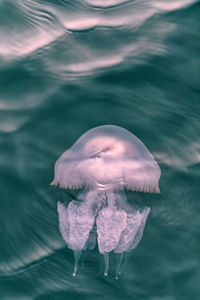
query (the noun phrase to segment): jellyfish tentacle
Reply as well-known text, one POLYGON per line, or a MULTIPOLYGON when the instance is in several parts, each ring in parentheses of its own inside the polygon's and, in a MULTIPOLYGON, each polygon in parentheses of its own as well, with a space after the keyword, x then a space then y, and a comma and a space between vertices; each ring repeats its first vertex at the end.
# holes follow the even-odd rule
POLYGON ((89 211, 88 207, 84 205, 84 203, 80 205, 80 204, 75 201, 71 201, 69 204, 67 210, 69 223, 69 239, 66 241, 69 247, 73 250, 82 250, 84 247, 94 223, 94 219, 95 219, 91 212, 89 211))
POLYGON ((126 212, 123 210, 117 210, 112 209, 109 207, 104 207, 103 209, 99 211, 96 222, 97 226, 97 237, 99 252, 103 254, 104 254, 105 267, 104 271, 104 275, 107 276, 108 272, 109 264, 109 252, 110 252, 115 249, 120 239, 121 234, 124 229, 125 229, 126 225, 126 212))
POLYGON ((78 270, 79 261, 81 256, 81 252, 83 251, 78 250, 76 251, 74 251, 75 262, 74 265, 74 270, 72 275, 74 276, 72 277, 75 277, 78 270))
POLYGON ((145 207, 141 214, 140 225, 139 224, 137 232, 136 234, 131 245, 130 246, 127 251, 129 251, 135 248, 136 248, 136 247, 140 241, 143 235, 144 228, 147 220, 147 218, 150 212, 150 208, 149 207, 145 207))
POLYGON ((67 207, 59 202, 58 203, 59 226, 61 234, 66 243, 67 243, 68 247, 74 251, 75 259, 75 265, 73 274, 76 274, 78 267, 78 263, 80 258, 81 252, 85 247, 88 239, 89 239, 90 233, 94 225, 96 211, 94 211, 89 203, 85 202, 81 203, 81 204, 75 201, 71 201, 67 207))
POLYGON ((57 207, 58 214, 59 220, 59 229, 62 236, 62 237, 66 243, 68 243, 69 237, 69 220, 67 207, 59 201, 58 200, 57 207))
POLYGON ((122 232, 126 227, 126 218, 127 216, 125 211, 123 210, 115 210, 115 211, 108 207, 104 207, 99 213, 97 217, 96 223, 97 225, 97 237, 98 245, 100 253, 106 253, 111 251, 115 249, 120 239, 121 234, 122 232))
POLYGON ((120 240, 117 246, 114 251, 116 254, 116 277, 114 278, 118 279, 122 271, 124 259, 124 253, 129 251, 135 248, 138 244, 142 237, 147 218, 150 211, 150 207, 145 207, 141 213, 138 209, 132 212, 133 213, 128 213, 127 216, 126 228, 122 232, 120 240))
POLYGON ((121 275, 124 262, 124 253, 125 252, 116 254, 116 272, 115 279, 118 280, 120 275, 121 275))
POLYGON ((141 239, 143 234, 143 232, 150 209, 149 207, 145 207, 141 213, 139 210, 135 210, 134 212, 127 214, 127 218, 126 227, 123 231, 121 235, 121 237, 117 246, 113 252, 118 253, 127 252, 135 248, 141 239))
POLYGON ((103 254, 104 258, 104 276, 108 276, 109 264, 109 253, 105 253, 103 254))

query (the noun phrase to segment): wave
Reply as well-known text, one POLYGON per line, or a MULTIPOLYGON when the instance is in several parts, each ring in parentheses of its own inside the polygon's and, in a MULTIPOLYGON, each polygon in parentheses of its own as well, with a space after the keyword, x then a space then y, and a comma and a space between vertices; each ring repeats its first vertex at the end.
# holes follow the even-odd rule
POLYGON ((92 6, 97 7, 104 8, 108 8, 117 6, 122 5, 126 3, 133 2, 130 0, 110 0, 106 1, 100 0, 85 0, 85 2, 92 6))
POLYGON ((55 78, 62 76, 68 72, 70 77, 72 73, 80 75, 81 72, 84 75, 103 68, 112 67, 126 61, 130 57, 135 57, 135 52, 125 50, 137 47, 141 52, 136 52, 140 57, 153 55, 151 53, 162 53, 165 46, 163 42, 167 34, 175 29, 176 25, 172 23, 166 22, 160 19, 160 14, 185 7, 192 4, 190 0, 175 1, 139 1, 111 0, 106 2, 101 0, 86 0, 77 2, 73 5, 63 1, 53 3, 49 1, 42 2, 37 0, 17 0, 16 2, 10 1, 2 2, 1 7, 1 12, 5 17, 1 20, 0 35, 1 42, 0 47, 0 64, 4 65, 14 60, 18 60, 30 57, 33 61, 40 60, 44 66, 45 70, 55 78), (141 36, 146 43, 141 45, 141 36), (105 10, 105 7, 112 7, 112 9, 105 10), (97 5, 99 9, 95 8, 97 5))

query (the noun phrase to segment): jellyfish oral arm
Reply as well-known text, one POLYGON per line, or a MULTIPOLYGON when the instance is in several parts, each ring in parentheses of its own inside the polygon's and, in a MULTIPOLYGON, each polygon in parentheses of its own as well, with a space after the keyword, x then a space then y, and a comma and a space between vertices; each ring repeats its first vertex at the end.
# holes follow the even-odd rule
POLYGON ((85 248, 86 243, 89 238, 90 233, 93 227, 95 219, 95 215, 92 211, 90 207, 88 207, 87 203, 83 203, 79 204, 75 201, 69 203, 67 208, 59 202, 58 203, 59 226, 61 234, 66 243, 67 243, 68 247, 74 251, 75 261, 73 276, 75 276, 78 269, 78 263, 81 255, 81 251, 85 248))
POLYGON ((80 195, 80 197, 85 200, 81 202, 71 201, 67 207, 59 202, 58 203, 59 226, 61 234, 70 249, 74 251, 75 262, 73 276, 77 274, 79 260, 81 256, 81 251, 88 248, 93 249, 95 246, 96 235, 98 244, 99 252, 103 254, 105 263, 104 274, 106 276, 108 275, 109 265, 109 252, 114 251, 116 254, 116 278, 118 278, 121 273, 124 257, 124 252, 127 252, 135 248, 141 239, 150 208, 145 207, 142 211, 136 210, 132 208, 131 213, 126 210, 126 196, 122 193, 115 193, 110 191, 106 192, 95 191, 80 195), (98 205, 95 204, 98 200, 98 205))
POLYGON ((124 252, 127 252, 136 247, 142 237, 145 225, 150 209, 146 207, 141 211, 132 208, 131 213, 125 211, 126 204, 121 207, 122 201, 126 203, 126 196, 122 193, 120 194, 108 192, 107 195, 107 206, 102 208, 99 212, 96 220, 97 228, 97 238, 98 242, 99 252, 104 255, 105 264, 105 268, 104 273, 107 274, 108 272, 108 265, 109 257, 108 259, 109 252, 113 251, 117 254, 116 271, 116 278, 118 278, 121 273, 123 259, 124 257, 124 252), (118 201, 121 196, 122 200, 118 201))

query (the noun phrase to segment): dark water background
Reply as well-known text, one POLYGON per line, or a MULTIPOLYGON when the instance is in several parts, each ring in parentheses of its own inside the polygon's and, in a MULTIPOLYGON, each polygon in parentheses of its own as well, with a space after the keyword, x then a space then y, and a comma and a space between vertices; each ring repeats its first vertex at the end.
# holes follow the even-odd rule
POLYGON ((190 0, 148 0, 133 1, 117 0, 53 0, 0 0, 0 300, 88 299, 179 300, 200 300, 200 294, 200 147, 200 6, 199 2, 190 0), (130 130, 146 144, 160 165, 162 173, 160 184, 162 195, 134 194, 151 207, 143 238, 138 246, 128 257, 122 278, 118 281, 114 280, 115 258, 111 257, 110 277, 104 279, 100 272, 101 260, 97 250, 88 255, 76 278, 72 278, 73 253, 65 247, 59 232, 56 205, 58 200, 62 201, 71 196, 48 185, 52 179, 55 160, 86 130, 104 124, 115 124, 130 130))

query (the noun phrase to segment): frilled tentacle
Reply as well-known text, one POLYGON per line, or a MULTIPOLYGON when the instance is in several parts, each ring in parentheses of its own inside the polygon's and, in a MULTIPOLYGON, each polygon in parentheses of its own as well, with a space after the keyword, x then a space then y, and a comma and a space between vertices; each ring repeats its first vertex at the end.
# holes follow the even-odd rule
POLYGON ((150 207, 145 207, 141 213, 140 211, 136 209, 134 213, 127 214, 126 226, 121 235, 121 237, 117 246, 114 251, 116 253, 120 253, 127 252, 135 248, 138 244, 142 237, 147 218, 150 211, 150 207))
POLYGON ((90 232, 93 227, 95 219, 95 216, 91 210, 87 206, 83 204, 80 205, 73 201, 69 203, 67 209, 62 203, 58 202, 59 227, 62 236, 65 241, 70 249, 75 250, 73 251, 83 250, 88 239, 90 232))
POLYGON ((94 226, 95 218, 95 214, 93 210, 85 203, 80 204, 75 201, 71 201, 67 207, 59 202, 58 203, 59 226, 60 232, 68 247, 74 251, 75 261, 73 276, 75 276, 78 269, 78 264, 81 254, 81 250, 88 248, 94 247, 94 236, 91 232, 94 226))

